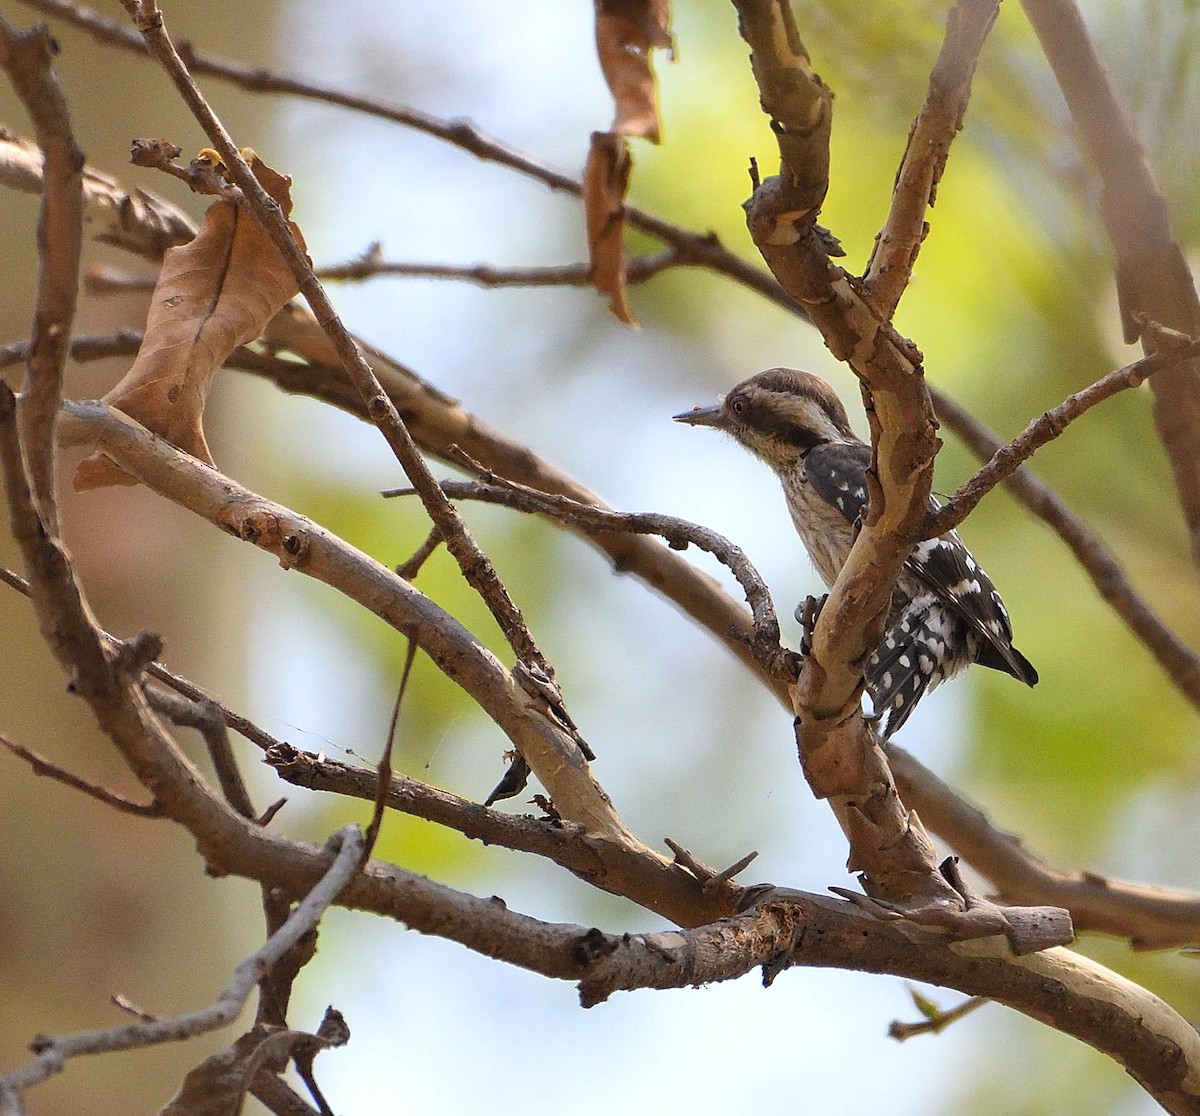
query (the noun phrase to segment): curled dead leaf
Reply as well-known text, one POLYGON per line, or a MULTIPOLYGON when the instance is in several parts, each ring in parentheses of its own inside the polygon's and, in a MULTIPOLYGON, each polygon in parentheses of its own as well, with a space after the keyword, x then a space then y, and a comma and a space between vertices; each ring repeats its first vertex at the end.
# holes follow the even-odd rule
POLYGON ((668 0, 595 0, 597 56, 615 104, 615 116, 611 131, 619 135, 644 137, 656 143, 660 141, 661 127, 651 53, 652 48, 672 49, 672 40, 669 32, 670 8, 668 0))
POLYGON ((625 209, 624 200, 632 168, 632 161, 625 138, 612 133, 594 132, 592 136, 583 182, 583 195, 593 287, 599 292, 610 296, 610 309, 619 320, 629 325, 638 325, 626 298, 623 234, 625 209))
MULTIPOLYGON (((224 198, 209 206, 202 229, 191 242, 168 251, 153 295, 141 347, 129 371, 102 400, 206 464, 214 465, 202 426, 204 406, 215 374, 233 349, 258 337, 267 323, 298 292, 298 282, 256 218, 246 207, 224 198)), ((82 490, 117 484, 136 484, 136 480, 99 452, 82 461, 74 474, 74 488, 82 490)), ((290 181, 254 156, 249 163, 256 177, 287 215, 291 213, 290 181)), ((303 247, 299 229, 292 223, 291 230, 303 247)))

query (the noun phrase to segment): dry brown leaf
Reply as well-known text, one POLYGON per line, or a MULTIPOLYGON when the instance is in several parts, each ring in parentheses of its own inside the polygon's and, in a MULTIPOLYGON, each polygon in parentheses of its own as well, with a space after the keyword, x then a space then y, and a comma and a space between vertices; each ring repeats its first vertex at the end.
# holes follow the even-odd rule
POLYGON ((593 132, 583 182, 583 192, 592 282, 598 292, 610 295, 610 309, 619 320, 629 325, 638 325, 626 299, 625 262, 623 240, 624 202, 632 167, 627 141, 613 133, 593 132))
POLYGON ((656 143, 660 141, 661 127, 651 53, 652 48, 671 49, 669 0, 595 0, 597 52, 602 71, 614 100, 616 112, 611 131, 620 135, 644 137, 656 143))
MULTIPOLYGON (((202 462, 213 465, 202 427, 204 405, 215 373, 233 349, 256 338, 269 320, 298 292, 298 282, 252 212, 232 201, 218 200, 208 209, 201 232, 190 242, 167 252, 152 300, 142 344, 130 370, 103 400, 202 462)), ((116 484, 136 484, 136 480, 99 452, 82 461, 73 477, 77 491, 116 484)), ((285 215, 291 214, 290 181, 253 156, 250 167, 266 191, 280 204, 285 215)), ((303 247, 299 231, 293 223, 291 230, 303 247)))

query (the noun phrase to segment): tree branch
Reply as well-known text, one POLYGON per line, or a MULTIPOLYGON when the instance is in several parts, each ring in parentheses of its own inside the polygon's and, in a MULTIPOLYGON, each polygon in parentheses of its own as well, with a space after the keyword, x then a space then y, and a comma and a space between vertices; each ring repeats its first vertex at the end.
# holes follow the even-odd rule
POLYGON ((1071 396, 1030 423, 1016 439, 995 451, 985 465, 972 477, 962 484, 944 506, 929 515, 921 534, 922 539, 934 538, 953 529, 962 523, 983 497, 997 485, 1009 477, 1040 448, 1061 435, 1069 425, 1093 407, 1124 390, 1139 386, 1150 376, 1178 363, 1190 360, 1200 353, 1200 342, 1191 342, 1160 349, 1136 362, 1114 371, 1071 396))
MULTIPOLYGON (((681 551, 692 545, 714 556, 729 569, 743 589, 753 617, 754 643, 752 649, 767 653, 764 669, 770 670, 778 666, 780 631, 772 600, 764 581, 741 549, 716 532, 676 517, 655 513, 635 513, 619 512, 560 495, 546 493, 504 478, 482 468, 477 461, 456 461, 483 476, 483 483, 442 481, 442 489, 451 499, 480 501, 540 515, 559 521, 585 535, 608 533, 652 534, 662 537, 672 550, 681 551)), ((406 494, 403 489, 383 492, 384 497, 406 494)))
POLYGON ((48 777, 120 811, 135 816, 147 818, 159 818, 163 816, 162 808, 157 802, 137 803, 104 787, 89 782, 46 759, 0 732, 0 745, 27 763, 36 775, 48 777))
POLYGON ((49 63, 56 48, 44 24, 22 33, 0 15, 0 62, 31 118, 43 157, 42 204, 38 227, 39 269, 37 302, 19 418, 29 482, 49 533, 57 533, 54 430, 62 391, 63 374, 75 311, 82 237, 82 174, 85 158, 72 133, 65 98, 49 63))
POLYGON ((893 743, 888 752, 892 770, 905 801, 957 853, 994 884, 1003 900, 1016 904, 1034 903, 1061 906, 1069 910, 1077 930, 1112 934, 1128 940, 1135 949, 1167 949, 1200 944, 1200 895, 1106 878, 1092 872, 1065 871, 1050 866, 1023 845, 1020 839, 995 827, 983 812, 908 753, 893 743))
POLYGON ((887 219, 877 238, 864 276, 865 296, 881 320, 890 320, 909 282, 922 243, 928 231, 925 214, 933 205, 952 141, 962 127, 977 61, 998 13, 999 0, 959 0, 948 15, 946 35, 931 74, 925 102, 913 124, 897 176, 887 219))
MULTIPOLYGON (((1098 592, 1160 664, 1166 675, 1196 708, 1200 710, 1200 657, 1177 637, 1134 590, 1112 550, 1079 519, 1053 490, 1027 470, 1020 470, 1004 481, 1005 487, 1029 510, 1049 525, 1070 549, 1092 581, 1098 592)), ((1003 448, 1004 443, 944 393, 938 392, 934 396, 939 418, 962 439, 979 458, 986 460, 1003 448)))
MULTIPOLYGON (((160 264, 166 248, 192 240, 197 230, 188 216, 171 204, 146 191, 126 191, 110 177, 90 167, 84 167, 81 182, 85 215, 90 231, 98 239, 160 264)), ((0 184, 27 193, 42 193, 44 181, 41 150, 35 145, 0 128, 0 184)))
POLYGON ((830 899, 811 896, 779 891, 767 894, 741 916, 695 930, 626 936, 596 963, 580 985, 584 1005, 600 1002, 617 990, 636 988, 679 988, 730 978, 762 965, 766 984, 788 965, 845 966, 844 946, 855 929, 862 935, 853 968, 931 982, 1004 1003, 1085 1042, 1114 1058, 1170 1113, 1195 1113, 1200 1106, 1200 1035, 1159 998, 1072 951, 1056 948, 1015 959, 1008 953, 1002 939, 990 938, 947 946, 946 940, 903 921, 865 922, 830 899))
POLYGON ((752 47, 752 63, 766 113, 771 117, 783 164, 780 176, 758 183, 745 207, 750 234, 777 279, 819 330, 833 356, 848 363, 863 386, 874 449, 868 480, 869 501, 862 527, 821 612, 792 697, 802 767, 815 795, 829 800, 850 844, 850 869, 859 872, 868 896, 907 906, 916 918, 953 909, 969 914, 967 902, 938 871, 935 852, 918 819, 899 800, 883 751, 862 715, 863 664, 880 641, 894 585, 926 513, 937 449, 936 424, 917 349, 878 317, 863 298, 858 283, 830 261, 814 220, 828 170, 828 90, 812 71, 785 0, 735 0, 741 34, 752 47), (813 105, 826 104, 824 115, 814 116, 813 105), (792 88, 808 85, 809 94, 798 96, 792 88))
POLYGON ((564 816, 585 826, 590 833, 641 846, 620 821, 606 795, 594 779, 574 740, 551 718, 540 715, 519 699, 513 677, 459 622, 387 568, 328 533, 309 520, 252 493, 141 428, 126 417, 98 403, 66 403, 61 427, 67 444, 82 442, 105 452, 143 484, 237 537, 275 555, 285 569, 297 569, 334 587, 416 641, 440 669, 466 690, 524 755, 564 816))
MULTIPOLYGON (((448 446, 457 444, 504 475, 593 502, 598 499, 588 490, 460 409, 457 404, 382 353, 370 351, 390 395, 407 416, 422 446, 446 457, 448 446)), ((1200 704, 1200 665, 1132 590, 1111 553, 1044 484, 1022 471, 1008 482, 1009 489, 1067 541, 1088 570, 1104 598, 1157 657, 1191 700, 1200 704)), ((653 540, 634 535, 594 535, 588 539, 611 558, 617 570, 631 572, 666 594, 750 666, 752 662, 745 640, 730 638, 730 630, 749 631, 747 614, 710 578, 653 540)), ((364 417, 363 407, 343 379, 332 349, 310 318, 287 307, 270 330, 275 344, 304 353, 310 365, 278 361, 241 349, 232 362, 271 379, 284 390, 304 392, 364 417)), ((109 178, 91 170, 84 172, 90 223, 101 222, 102 238, 150 258, 159 258, 165 246, 187 240, 194 232, 187 217, 157 199, 127 193, 109 178)), ((37 148, 10 136, 0 136, 0 182, 37 193, 42 188, 37 148)), ((939 799, 938 788, 909 779, 904 794, 935 829, 972 860, 962 828, 948 819, 952 811, 936 810, 929 804, 939 799)), ((1002 445, 941 392, 934 391, 941 419, 984 458, 1002 445)), ((127 331, 110 337, 80 338, 72 355, 79 359, 136 351, 141 335, 127 331)), ((744 265, 756 280, 748 285, 778 304, 795 309, 776 283, 756 268, 744 265)), ((227 723, 265 748, 274 740, 226 709, 227 723)), ((976 850, 1005 838, 979 815, 976 850)), ((197 698, 203 692, 152 663, 149 670, 197 698)), ((0 364, 24 357, 24 343, 0 351, 0 364)), ((978 865, 986 874, 1000 872, 985 860, 978 865)), ((767 680, 786 701, 781 680, 767 680)), ((1091 915, 1080 910, 1081 925, 1087 929, 1091 915)), ((973 809, 956 797, 954 801, 968 813, 973 809)))
MULTIPOLYGON (((327 265, 314 270, 318 278, 328 281, 360 281, 382 276, 467 281, 485 288, 526 287, 589 287, 592 283, 591 267, 586 263, 530 267, 505 267, 489 264, 462 265, 413 263, 388 261, 382 255, 380 245, 376 242, 361 256, 340 265, 327 265)), ((685 255, 674 245, 655 253, 637 256, 625 262, 626 282, 630 284, 644 282, 671 268, 689 263, 685 255)))
MULTIPOLYGON (((1193 338, 1200 337, 1200 301, 1185 255, 1172 235, 1167 204, 1157 184, 1145 152, 1124 113, 1074 0, 1022 0, 1022 5, 1036 33, 1072 115, 1084 149, 1101 181, 1100 212, 1116 254, 1116 282, 1126 343, 1141 340, 1144 353, 1155 352, 1160 340, 1143 328, 1146 321, 1155 322, 1193 338)), ((1155 426, 1171 464, 1194 563, 1200 567, 1200 362, 1194 360, 1170 368, 1153 380, 1155 426)))

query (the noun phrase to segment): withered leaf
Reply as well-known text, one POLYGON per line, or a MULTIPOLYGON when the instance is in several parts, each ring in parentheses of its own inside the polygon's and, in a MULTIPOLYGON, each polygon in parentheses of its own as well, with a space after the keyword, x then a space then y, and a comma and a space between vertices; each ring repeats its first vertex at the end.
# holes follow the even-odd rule
POLYGON ((583 182, 583 193, 592 281, 597 291, 610 296, 610 309, 619 320, 630 325, 638 324, 626 299, 625 262, 623 241, 624 201, 632 168, 632 161, 625 138, 613 133, 593 132, 583 182))
MULTIPOLYGON (((231 352, 259 335, 267 323, 298 291, 298 283, 261 225, 250 211, 230 200, 219 200, 209 207, 202 229, 191 242, 168 251, 152 298, 142 345, 129 371, 102 400, 206 464, 214 464, 201 426, 206 398, 216 372, 231 352)), ((136 484, 136 480, 98 452, 81 462, 74 475, 74 488, 81 490, 116 484, 136 484)), ((254 156, 249 165, 266 191, 280 204, 285 215, 291 214, 290 181, 254 156)), ((303 247, 299 231, 293 223, 291 229, 303 247)))
POLYGON ((611 131, 621 135, 644 137, 656 143, 660 141, 661 127, 651 53, 652 48, 671 48, 669 0, 595 0, 597 52, 602 71, 614 100, 615 116, 611 131))

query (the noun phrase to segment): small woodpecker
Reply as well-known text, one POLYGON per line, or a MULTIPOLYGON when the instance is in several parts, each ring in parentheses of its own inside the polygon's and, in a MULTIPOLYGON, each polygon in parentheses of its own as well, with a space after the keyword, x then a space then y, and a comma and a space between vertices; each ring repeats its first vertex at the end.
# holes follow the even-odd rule
MULTIPOLYGON (((719 404, 675 415, 675 421, 722 430, 763 461, 778 475, 793 523, 819 575, 829 588, 833 585, 855 539, 867 501, 866 477, 872 449, 852 432, 841 401, 827 383, 809 372, 773 367, 734 386, 719 404)), ((883 637, 864 667, 866 686, 877 718, 886 715, 885 740, 899 729, 926 692, 975 663, 1003 671, 1033 687, 1038 681, 1037 671, 1013 645, 1011 622, 997 589, 954 531, 915 545, 896 583, 883 637)))

